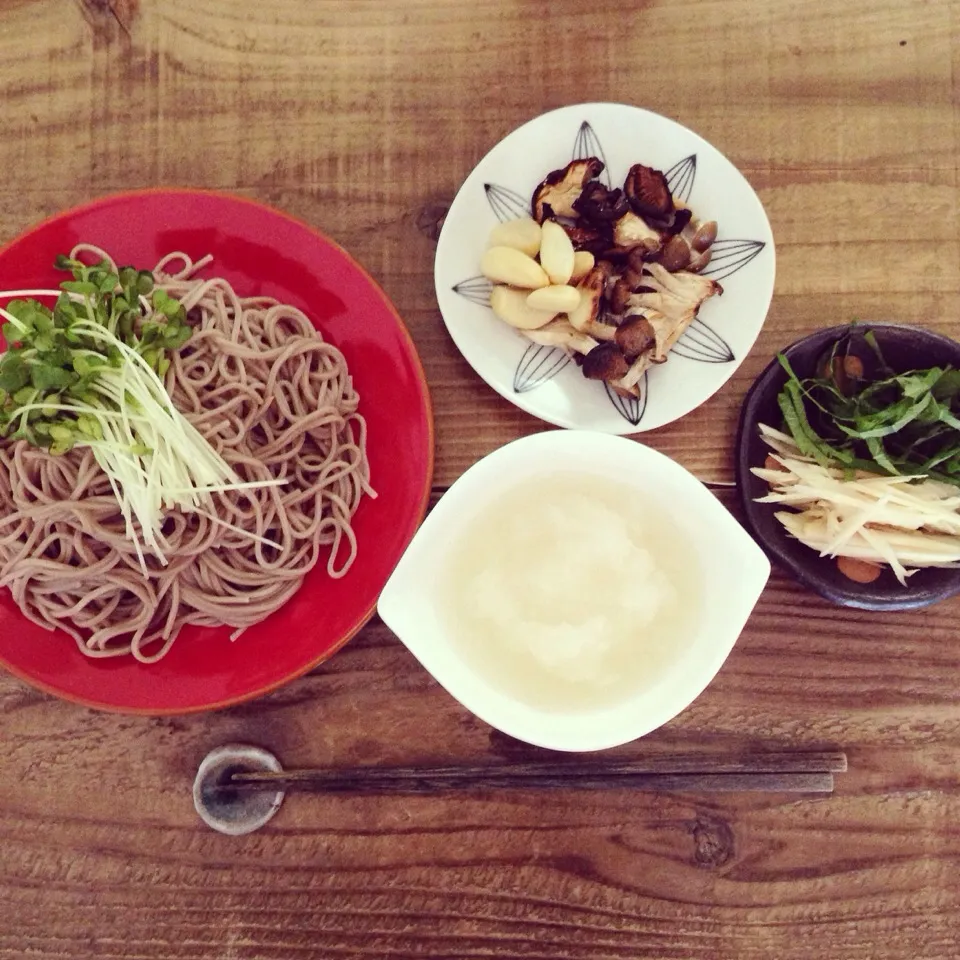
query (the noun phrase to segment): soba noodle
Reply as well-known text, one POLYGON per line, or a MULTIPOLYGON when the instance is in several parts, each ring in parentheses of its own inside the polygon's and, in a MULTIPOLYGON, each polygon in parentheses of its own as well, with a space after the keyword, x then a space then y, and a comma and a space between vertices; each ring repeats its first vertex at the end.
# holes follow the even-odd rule
MULTIPOLYGON (((355 560, 357 545, 350 521, 364 492, 370 495, 365 426, 343 355, 324 340, 301 311, 266 297, 240 297, 225 280, 196 277, 210 257, 194 263, 184 253, 171 253, 154 268, 157 284, 182 301, 195 332, 184 347, 174 355, 165 382, 176 405, 245 482, 285 477, 287 484, 213 494, 215 514, 170 511, 162 527, 168 565, 149 555, 145 577, 108 480, 88 447, 55 456, 21 441, 0 440, 0 587, 7 586, 24 614, 38 624, 67 631, 86 655, 101 657, 129 654, 146 663, 163 657, 185 625, 232 626, 238 634, 287 603, 325 552, 327 574, 341 578, 355 560), (275 542, 274 547, 247 534, 275 542)), ((102 250, 81 244, 70 256, 106 257, 102 250)))

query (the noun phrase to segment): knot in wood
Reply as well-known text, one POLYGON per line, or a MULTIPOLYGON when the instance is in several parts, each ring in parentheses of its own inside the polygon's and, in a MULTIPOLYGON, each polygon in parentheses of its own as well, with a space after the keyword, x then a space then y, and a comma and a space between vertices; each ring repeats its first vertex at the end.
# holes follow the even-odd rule
POLYGON ((694 843, 694 859, 698 865, 709 868, 718 868, 724 866, 733 858, 735 851, 734 834, 728 822, 721 818, 706 814, 700 814, 695 821, 691 830, 694 843))
POLYGON ((442 200, 433 200, 426 203, 421 209, 416 218, 416 225, 418 230, 434 242, 438 240, 444 221, 449 209, 450 203, 442 200))
POLYGON ((139 0, 78 0, 81 11, 87 20, 95 30, 113 29, 118 26, 122 32, 129 36, 133 22, 138 14, 139 0))

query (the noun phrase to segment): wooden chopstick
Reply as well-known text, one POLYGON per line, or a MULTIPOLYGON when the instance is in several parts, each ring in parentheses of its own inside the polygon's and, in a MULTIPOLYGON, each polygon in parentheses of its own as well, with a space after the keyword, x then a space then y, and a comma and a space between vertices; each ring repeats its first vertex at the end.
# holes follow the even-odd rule
POLYGON ((729 756, 683 754, 624 761, 569 761, 521 763, 466 767, 371 767, 273 772, 234 771, 222 785, 224 789, 265 789, 339 793, 397 793, 420 794, 457 789, 511 788, 596 789, 619 789, 716 792, 722 791, 809 792, 832 792, 834 785, 833 774, 847 770, 846 754, 838 751, 819 752, 763 753, 729 756))
POLYGON ((281 774, 234 775, 221 789, 232 790, 278 790, 338 794, 431 794, 456 790, 497 789, 556 789, 579 790, 627 789, 643 791, 727 792, 731 791, 829 793, 834 790, 834 775, 830 773, 637 774, 625 774, 609 777, 522 777, 469 775, 466 771, 462 777, 416 777, 364 779, 286 777, 281 774))

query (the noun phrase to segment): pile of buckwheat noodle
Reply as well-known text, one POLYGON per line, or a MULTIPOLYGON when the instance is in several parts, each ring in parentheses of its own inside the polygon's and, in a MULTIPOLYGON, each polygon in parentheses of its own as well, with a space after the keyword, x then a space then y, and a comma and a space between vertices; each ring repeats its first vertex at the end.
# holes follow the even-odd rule
MULTIPOLYGON (((323 338, 300 310, 265 297, 240 297, 223 278, 200 279, 197 272, 211 261, 209 256, 194 263, 186 254, 175 251, 154 267, 157 284, 183 303, 195 332, 185 346, 172 354, 166 384, 175 404, 244 481, 287 477, 286 485, 213 494, 217 518, 278 544, 272 547, 192 512, 169 511, 162 526, 168 565, 149 555, 145 577, 108 480, 87 447, 56 456, 20 441, 0 440, 0 587, 7 586, 24 614, 38 624, 70 632, 82 652, 95 658, 129 654, 146 663, 162 658, 186 624, 234 627, 235 635, 266 617, 289 600, 325 551, 327 573, 335 578, 345 575, 358 551, 350 521, 364 492, 370 495, 365 426, 343 355, 323 338)), ((70 253, 88 260, 111 259, 99 248, 81 244, 70 253)))

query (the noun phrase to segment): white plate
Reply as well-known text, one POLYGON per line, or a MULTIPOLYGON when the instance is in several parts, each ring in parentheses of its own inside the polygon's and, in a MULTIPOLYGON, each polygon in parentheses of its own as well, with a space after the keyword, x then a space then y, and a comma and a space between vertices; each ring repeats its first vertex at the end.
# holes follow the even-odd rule
POLYGON ((654 730, 677 715, 698 697, 725 662, 763 589, 771 566, 762 550, 710 491, 680 465, 642 443, 592 432, 550 430, 508 443, 472 465, 447 491, 419 529, 381 594, 377 608, 382 619, 447 691, 482 720, 513 737, 546 748, 571 751, 598 750, 625 743, 654 730), (443 571, 448 568, 450 546, 508 489, 531 478, 546 478, 566 471, 594 474, 599 485, 609 481, 628 484, 649 508, 669 517, 688 553, 684 560, 692 581, 701 583, 703 611, 688 645, 678 644, 668 669, 655 683, 611 704, 567 713, 543 710, 515 698, 491 682, 463 656, 444 616, 443 571))
POLYGON ((450 335, 471 366, 493 389, 525 411, 557 426, 626 434, 655 429, 689 413, 713 395, 731 377, 756 340, 769 308, 774 286, 775 254, 771 229, 761 203, 745 178, 722 154, 695 133, 662 116, 633 106, 600 103, 568 106, 542 115, 518 128, 494 147, 468 176, 449 209, 439 240, 435 263, 435 282, 439 306, 450 335), (724 293, 705 302, 695 322, 671 352, 669 362, 651 370, 641 383, 641 399, 625 401, 597 381, 587 381, 562 349, 534 345, 494 316, 488 305, 490 285, 478 272, 490 229, 499 221, 527 215, 533 191, 549 172, 585 156, 598 156, 607 166, 600 179, 619 187, 635 162, 664 170, 676 199, 686 202, 700 220, 716 220, 720 226, 711 261, 703 273, 723 283, 724 293))

